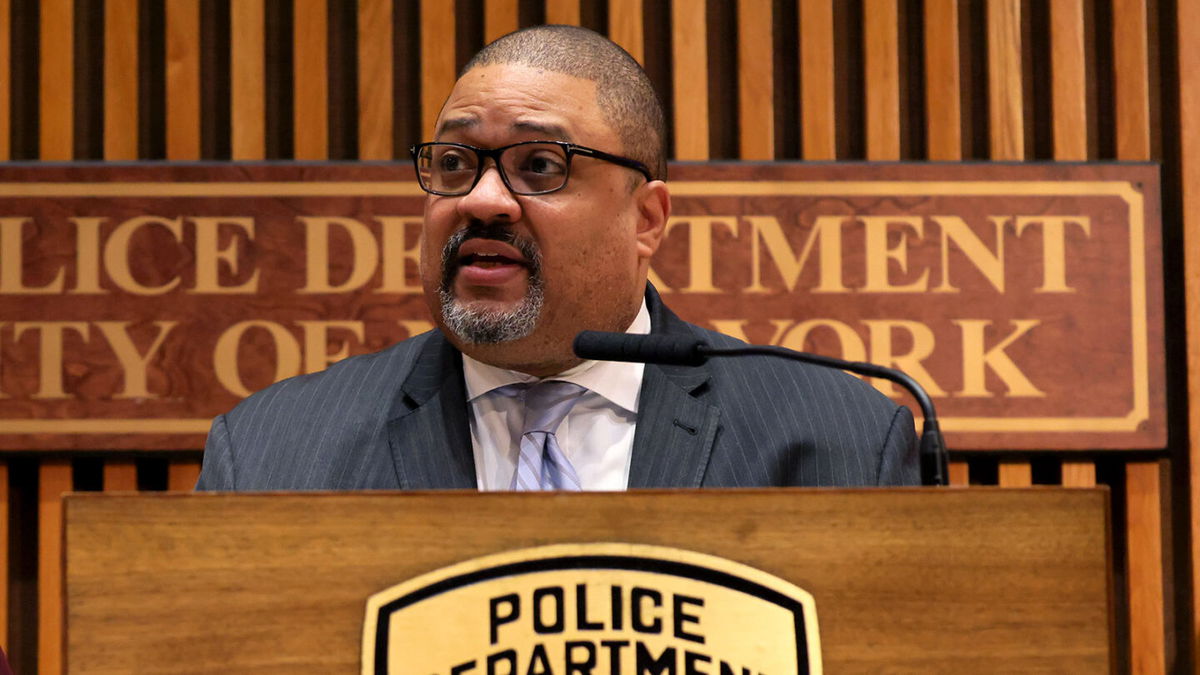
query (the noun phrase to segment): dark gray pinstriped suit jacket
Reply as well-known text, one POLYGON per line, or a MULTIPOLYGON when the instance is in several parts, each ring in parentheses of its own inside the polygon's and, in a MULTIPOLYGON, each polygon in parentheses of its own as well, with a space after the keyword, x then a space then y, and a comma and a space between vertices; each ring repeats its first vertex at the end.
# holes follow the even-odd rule
MULTIPOLYGON (((911 414, 859 380, 838 371, 766 357, 715 359, 700 367, 647 365, 643 379, 628 487, 870 486, 919 483, 919 469, 911 414)), ((323 372, 284 380, 248 398, 229 413, 215 418, 208 438, 198 490, 244 490, 475 489, 476 481, 460 353, 436 330, 407 340, 380 352, 343 360, 323 372)), ((696 334, 715 346, 735 346, 740 342, 682 321, 664 306, 655 291, 648 287, 647 300, 654 332, 696 334)))

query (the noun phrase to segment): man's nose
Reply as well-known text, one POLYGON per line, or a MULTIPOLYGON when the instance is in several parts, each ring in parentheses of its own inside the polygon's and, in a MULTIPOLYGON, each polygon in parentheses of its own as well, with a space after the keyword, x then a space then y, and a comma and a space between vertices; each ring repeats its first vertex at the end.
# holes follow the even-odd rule
POLYGON ((461 215, 484 222, 490 222, 494 220, 505 220, 514 221, 520 219, 520 204, 504 182, 497 167, 494 164, 485 168, 479 180, 469 193, 460 198, 458 208, 461 215))

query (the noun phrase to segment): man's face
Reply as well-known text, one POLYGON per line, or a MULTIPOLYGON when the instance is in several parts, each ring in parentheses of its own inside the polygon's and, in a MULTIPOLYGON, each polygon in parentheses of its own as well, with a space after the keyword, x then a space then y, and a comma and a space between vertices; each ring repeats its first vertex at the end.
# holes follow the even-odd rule
MULTIPOLYGON (((461 350, 480 361, 541 376, 558 373, 577 362, 569 346, 579 330, 625 331, 640 306, 649 260, 658 245, 670 206, 665 185, 660 180, 647 184, 634 171, 604 161, 577 156, 572 159, 568 183, 560 192, 522 197, 510 193, 491 160, 471 193, 459 197, 426 196, 421 266, 425 296, 438 323, 461 350)), ((435 140, 492 148, 533 140, 564 140, 615 154, 627 154, 597 105, 594 82, 513 64, 476 67, 459 80, 439 115, 435 140)))

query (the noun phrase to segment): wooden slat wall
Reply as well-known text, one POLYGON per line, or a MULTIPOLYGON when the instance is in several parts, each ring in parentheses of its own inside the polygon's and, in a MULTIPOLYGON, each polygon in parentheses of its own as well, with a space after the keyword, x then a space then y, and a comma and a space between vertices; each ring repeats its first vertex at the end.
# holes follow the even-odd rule
MULTIPOLYGON (((1167 240, 1184 241, 1183 275, 1166 279, 1186 302, 1188 320, 1167 328, 1188 345, 1189 434, 1190 443, 1145 456, 1059 453, 953 457, 953 485, 1106 484, 1112 489, 1121 599, 1119 666, 1137 673, 1187 671, 1195 662, 1193 628, 1200 623, 1200 602, 1183 590, 1200 583, 1198 567, 1168 567, 1163 541, 1200 559, 1200 514, 1177 524, 1164 504, 1168 487, 1190 449, 1190 496, 1200 500, 1200 214, 1200 51, 1185 29, 1200 24, 1196 0, 1056 0, 1048 4, 1021 0, 587 0, 356 0, 244 0, 210 4, 200 0, 0 0, 0 160, 63 160, 100 156, 107 160, 253 160, 266 158, 390 160, 403 157, 413 128, 426 137, 472 45, 535 22, 582 24, 605 32, 647 66, 667 101, 674 159, 935 160, 1155 160, 1164 162, 1167 240), (102 102, 102 124, 79 124, 96 104, 102 102), (85 48, 103 43, 102 64, 88 63, 85 48), (270 55, 281 55, 288 71, 273 66, 270 55), (36 29, 36 41, 15 31, 36 29), (103 22, 87 21, 102 7, 103 22)), ((26 466, 0 461, 0 643, 10 648, 20 672, 58 673, 60 491, 72 489, 191 489, 199 472, 198 447, 166 460, 120 453, 95 460, 60 457, 26 466), (9 606, 17 587, 30 588, 36 580, 39 607, 9 606), (37 486, 21 485, 16 475, 37 475, 37 486), (17 520, 37 512, 37 526, 17 520)))

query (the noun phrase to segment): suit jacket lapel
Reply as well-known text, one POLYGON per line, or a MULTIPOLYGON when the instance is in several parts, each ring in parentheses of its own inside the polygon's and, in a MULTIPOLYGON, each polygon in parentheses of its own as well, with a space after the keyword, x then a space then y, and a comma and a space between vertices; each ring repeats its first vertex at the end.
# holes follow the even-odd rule
MULTIPOLYGON (((706 366, 695 367, 646 365, 639 401, 638 418, 632 452, 629 487, 700 487, 707 467, 718 427, 720 410, 706 402, 710 374, 706 366)), ((646 294, 654 333, 685 333, 693 336, 690 327, 665 308, 651 286, 646 294)))
POLYGON ((389 443, 401 490, 434 489, 476 489, 477 481, 469 429, 467 402, 459 352, 437 331, 430 335, 409 376, 402 385, 397 404, 387 428, 389 443))

